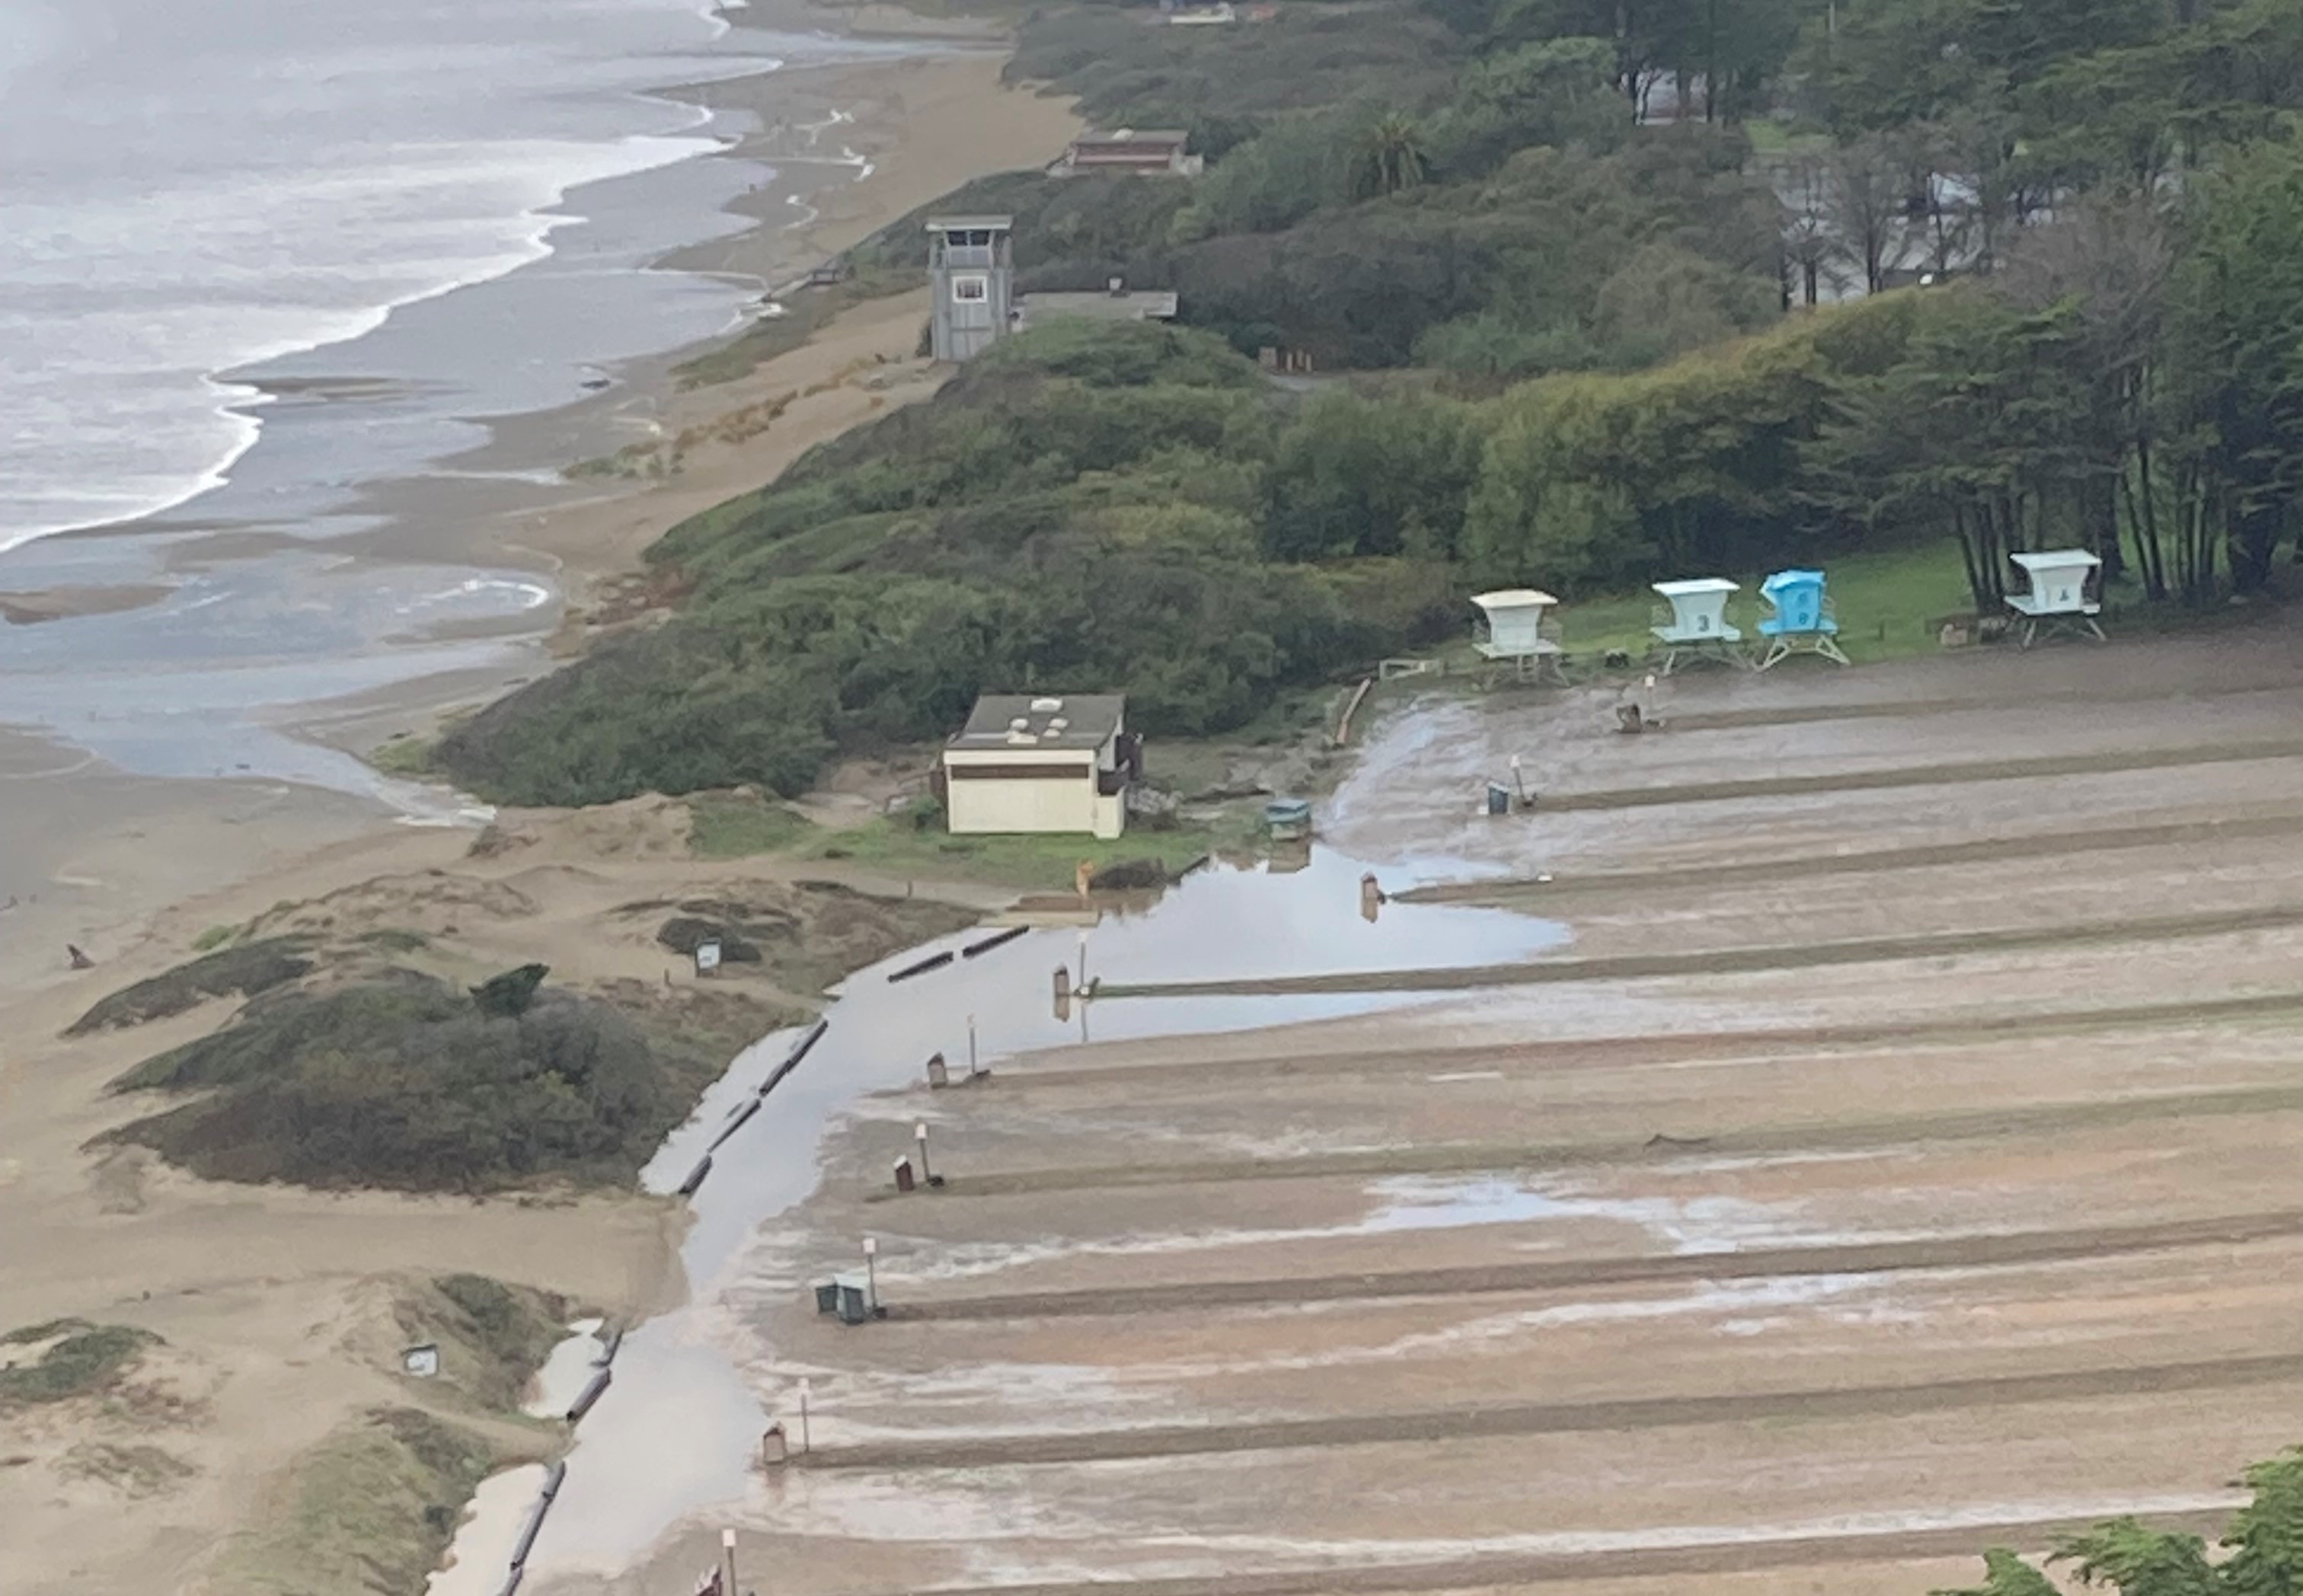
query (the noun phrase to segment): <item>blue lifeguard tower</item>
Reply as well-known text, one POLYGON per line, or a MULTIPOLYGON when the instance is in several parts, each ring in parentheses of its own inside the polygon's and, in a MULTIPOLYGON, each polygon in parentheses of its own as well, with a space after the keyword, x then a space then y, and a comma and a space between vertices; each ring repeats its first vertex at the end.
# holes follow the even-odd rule
POLYGON ((1757 668, 1765 671, 1796 653, 1815 653, 1843 665, 1850 662, 1836 642, 1837 625, 1822 570, 1794 569, 1774 572, 1761 584, 1760 594, 1773 612, 1758 621, 1758 629, 1767 645, 1757 668))

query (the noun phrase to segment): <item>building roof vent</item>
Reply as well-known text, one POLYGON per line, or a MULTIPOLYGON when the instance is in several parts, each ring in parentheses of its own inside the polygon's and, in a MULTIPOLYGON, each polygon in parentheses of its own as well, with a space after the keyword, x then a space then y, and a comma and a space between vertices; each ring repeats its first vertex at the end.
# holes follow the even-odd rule
POLYGON ((1020 731, 1028 730, 1029 724, 1028 717, 1023 716, 1017 716, 1010 719, 1008 723, 1010 730, 1020 731))
POLYGON ((1059 697, 1043 697, 1034 698, 1031 703, 1030 709, 1036 714, 1050 714, 1059 712, 1063 706, 1063 700, 1059 697))
POLYGON ((1048 731, 1060 733, 1067 728, 1070 722, 1067 718, 1059 715, 1050 719, 1048 723, 1048 731))
POLYGON ((1035 745, 1038 739, 1036 735, 1027 730, 1013 730, 1008 734, 1007 742, 1012 746, 1027 746, 1035 745))

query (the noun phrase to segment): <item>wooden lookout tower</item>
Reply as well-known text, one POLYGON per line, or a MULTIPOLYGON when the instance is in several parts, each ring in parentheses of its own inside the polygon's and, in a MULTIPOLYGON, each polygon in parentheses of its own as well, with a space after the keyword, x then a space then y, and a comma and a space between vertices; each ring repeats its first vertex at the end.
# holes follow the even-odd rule
POLYGON ((931 352, 936 361, 960 361, 973 358, 1005 334, 1011 325, 1012 290, 1011 217, 1004 215, 932 217, 926 222, 932 291, 931 352))

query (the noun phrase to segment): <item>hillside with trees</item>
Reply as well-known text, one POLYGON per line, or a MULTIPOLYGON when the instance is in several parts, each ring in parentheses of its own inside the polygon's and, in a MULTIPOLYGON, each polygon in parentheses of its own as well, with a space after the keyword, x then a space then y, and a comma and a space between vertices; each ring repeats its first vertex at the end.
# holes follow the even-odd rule
MULTIPOLYGON (((748 782, 793 793, 836 753, 939 735, 983 688, 1120 688, 1155 735, 1225 730, 1291 686, 1326 680, 1451 632, 1477 586, 1535 580, 1572 595, 1880 548, 1955 545, 1978 611, 1996 612, 2015 550, 2081 544, 2100 554, 2117 600, 2202 605, 2265 587, 2303 534, 2303 8, 2288 0, 1876 0, 1833 8, 1817 0, 1364 0, 1346 6, 1288 0, 1268 22, 1161 29, 1147 9, 1100 5, 1034 16, 1011 72, 1076 96, 1101 124, 1187 127, 1209 166, 1199 179, 1013 173, 973 185, 931 208, 1010 212, 1024 288, 1173 287, 1188 328, 1050 325, 975 361, 936 400, 818 450, 777 482, 691 520, 650 554, 688 595, 679 613, 502 701, 444 741, 447 768, 486 794, 523 802, 584 802, 748 782), (1252 358, 1268 345, 1304 351, 1334 377, 1312 393, 1267 381, 1252 358)), ((916 215, 858 250, 881 275, 918 268, 916 215)))

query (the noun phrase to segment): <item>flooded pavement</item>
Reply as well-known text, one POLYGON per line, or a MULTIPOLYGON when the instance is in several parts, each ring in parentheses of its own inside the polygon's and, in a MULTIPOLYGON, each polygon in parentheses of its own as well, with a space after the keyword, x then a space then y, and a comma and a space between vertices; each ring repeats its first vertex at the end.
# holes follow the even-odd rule
MULTIPOLYGON (((712 1173, 691 1201, 696 1220, 682 1248, 692 1304, 631 1330, 615 1359, 613 1388, 579 1426, 563 1490, 528 1565, 540 1580, 571 1568, 607 1572, 632 1561, 683 1513, 744 1495, 768 1418, 734 1360, 755 1350, 755 1331, 732 1310, 723 1289, 748 1271, 746 1253, 759 1228, 804 1200, 818 1181, 818 1149, 826 1128, 868 1094, 920 1082, 928 1055, 942 1052, 957 1077, 966 1074, 973 1021, 976 1060, 995 1070, 1017 1053, 1084 1043, 1177 1036, 1361 1015, 1416 1001, 1416 993, 1074 1003, 1058 1018, 1051 987, 1056 967, 1108 981, 1206 978, 1214 972, 1376 971, 1404 962, 1476 962, 1534 956, 1567 940, 1558 924, 1505 910, 1400 905, 1371 923, 1359 913, 1362 865, 1316 845, 1303 869, 1207 867, 1147 905, 1104 913, 1092 927, 1043 927, 983 955, 893 984, 890 973, 983 939, 981 930, 952 935, 855 973, 826 1013, 831 1029, 755 1116, 715 1154, 712 1173)), ((680 1184, 720 1130, 806 1033, 797 1030, 769 1035, 740 1057, 642 1174, 648 1189, 669 1193, 680 1184)), ((1395 879, 1446 879, 1467 867, 1447 858, 1390 867, 1395 879)))
MULTIPOLYGON (((529 1587, 557 1596, 680 1596, 733 1530, 745 1586, 835 1596, 1031 1590, 1050 1596, 1340 1596, 1395 1590, 1626 1596, 1690 1588, 1885 1596, 1972 1583, 1983 1544, 2039 1550, 2095 1516, 2133 1510, 2204 1527, 2246 1464, 2290 1444, 2303 1381, 2290 1328, 2303 1302, 2303 858, 2292 857, 2303 646, 2281 637, 2235 661, 2211 648, 1972 658, 1674 686, 1665 731, 1617 736, 1605 693, 1434 697, 1377 724, 1303 872, 1211 872, 1149 908, 1058 927, 891 986, 912 954, 850 979, 822 1045, 716 1153, 686 1248, 695 1304, 632 1333, 611 1397, 585 1423, 529 1587), (851 1326, 816 1313, 812 1282, 867 1265, 888 1317, 851 1326), (1388 892, 1469 881, 1457 903, 1390 900, 1360 914, 1362 860, 1388 892), (1058 1017, 1050 976, 1084 956, 1103 994, 1058 1017), (1497 817, 1481 801, 1516 753, 1538 799, 1497 817), (970 1017, 990 1080, 932 1091, 926 1055, 966 1077, 970 1017), (938 1185, 902 1192, 891 1174, 924 1131, 938 1185), (790 1456, 758 1461, 772 1422, 790 1456)), ((647 1175, 672 1190, 794 1043, 787 1034, 752 1050, 647 1175)))

